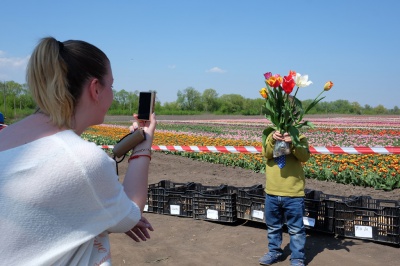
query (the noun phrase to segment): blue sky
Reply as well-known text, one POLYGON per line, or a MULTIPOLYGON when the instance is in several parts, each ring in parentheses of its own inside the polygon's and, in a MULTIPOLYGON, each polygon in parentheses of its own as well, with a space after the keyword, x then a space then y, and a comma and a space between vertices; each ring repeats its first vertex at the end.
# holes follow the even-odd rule
POLYGON ((107 54, 111 62, 115 81, 114 86, 115 90, 140 91, 156 90, 161 103, 177 100, 177 91, 192 87, 202 93, 205 89, 212 88, 219 94, 239 94, 252 99, 260 97, 258 91, 265 85, 263 74, 269 72, 285 75, 292 69, 302 74, 308 74, 313 84, 299 91, 298 97, 302 100, 315 98, 327 80, 335 82, 332 90, 325 94, 325 101, 345 100, 375 107, 380 104, 388 108, 400 105, 399 65, 400 59, 400 0, 371 1, 345 0, 325 1, 319 0, 287 1, 251 0, 244 1, 212 0, 123 0, 119 1, 91 0, 72 0, 66 1, 44 0, 3 0, 0 4, 2 12, 0 18, 0 81, 14 80, 19 83, 25 83, 25 70, 27 61, 34 47, 41 37, 52 36, 62 41, 70 39, 81 39, 96 45, 107 54))

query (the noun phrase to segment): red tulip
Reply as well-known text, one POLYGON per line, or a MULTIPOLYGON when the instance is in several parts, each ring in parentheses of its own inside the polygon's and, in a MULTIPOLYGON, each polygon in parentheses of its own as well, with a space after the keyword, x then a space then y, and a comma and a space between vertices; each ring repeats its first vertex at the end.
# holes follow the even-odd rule
POLYGON ((283 79, 282 88, 285 92, 286 94, 290 94, 293 90, 296 84, 293 78, 293 76, 289 75, 291 76, 285 76, 283 79))

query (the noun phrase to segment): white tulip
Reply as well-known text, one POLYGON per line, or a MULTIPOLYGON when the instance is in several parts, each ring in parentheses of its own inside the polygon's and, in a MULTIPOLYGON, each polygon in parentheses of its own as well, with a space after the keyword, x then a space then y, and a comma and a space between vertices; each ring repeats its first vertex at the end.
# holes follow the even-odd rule
POLYGON ((310 86, 308 85, 312 84, 312 81, 308 81, 308 75, 304 75, 302 76, 301 74, 297 73, 296 74, 295 80, 296 86, 300 88, 310 86))

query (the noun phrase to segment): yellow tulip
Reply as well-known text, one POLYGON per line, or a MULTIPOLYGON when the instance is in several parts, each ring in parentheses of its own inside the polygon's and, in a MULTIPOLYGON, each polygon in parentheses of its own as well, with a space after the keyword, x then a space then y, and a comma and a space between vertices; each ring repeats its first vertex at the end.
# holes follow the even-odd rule
POLYGON ((267 99, 268 97, 268 93, 266 88, 262 88, 259 92, 264 99, 267 99))

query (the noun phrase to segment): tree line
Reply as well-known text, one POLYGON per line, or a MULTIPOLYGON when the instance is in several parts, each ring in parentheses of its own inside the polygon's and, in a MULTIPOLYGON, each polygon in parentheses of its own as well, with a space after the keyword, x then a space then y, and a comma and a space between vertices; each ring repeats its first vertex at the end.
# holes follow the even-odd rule
MULTIPOLYGON (((177 99, 172 102, 161 103, 160 99, 156 98, 156 104, 155 109, 158 115, 188 115, 208 113, 220 115, 228 114, 232 115, 261 115, 264 102, 264 98, 250 99, 238 94, 227 94, 219 95, 215 89, 210 88, 203 91, 202 93, 192 87, 187 87, 186 89, 177 91, 177 99)), ((36 107, 30 92, 26 84, 20 84, 13 81, 9 81, 0 83, 0 110, 8 120, 18 119, 32 113, 36 107)), ((358 102, 350 102, 347 100, 337 100, 335 101, 318 103, 308 114, 338 114, 369 115, 400 114, 400 109, 396 106, 392 109, 387 109, 381 104, 375 107, 368 105, 361 106, 358 102)), ((130 92, 123 90, 113 90, 114 95, 114 99, 108 113, 110 115, 130 115, 137 111, 139 90, 130 92)), ((312 99, 302 101, 304 109, 312 102, 312 99)))

